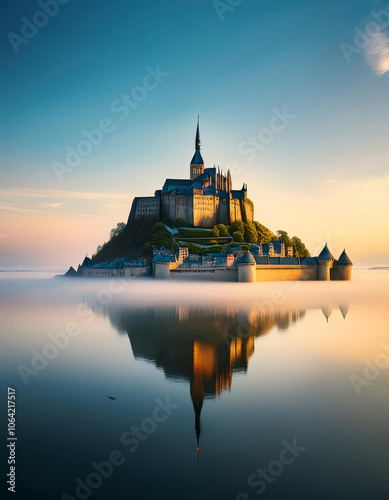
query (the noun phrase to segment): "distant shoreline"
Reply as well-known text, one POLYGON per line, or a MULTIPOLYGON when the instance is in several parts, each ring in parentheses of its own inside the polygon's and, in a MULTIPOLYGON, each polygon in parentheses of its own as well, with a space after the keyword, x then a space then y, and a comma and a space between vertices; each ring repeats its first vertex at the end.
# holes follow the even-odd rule
POLYGON ((0 272, 5 273, 14 273, 18 272, 23 273, 48 273, 65 272, 62 270, 53 270, 55 271, 49 270, 28 270, 8 269, 0 269, 0 272))
POLYGON ((389 270, 389 266, 382 266, 378 267, 373 267, 367 269, 369 270, 389 270))

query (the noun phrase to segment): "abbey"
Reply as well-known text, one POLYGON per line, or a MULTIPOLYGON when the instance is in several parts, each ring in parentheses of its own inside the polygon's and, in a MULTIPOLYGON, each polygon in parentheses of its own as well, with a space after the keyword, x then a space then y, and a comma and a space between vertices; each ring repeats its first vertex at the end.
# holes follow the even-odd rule
POLYGON ((188 179, 166 179, 162 189, 155 191, 154 197, 138 197, 134 198, 128 221, 129 223, 141 217, 150 216, 167 220, 174 224, 177 219, 182 219, 190 225, 197 227, 212 227, 217 224, 231 225, 234 221, 241 220, 245 222, 253 221, 254 213, 253 203, 247 197, 247 187, 245 183, 240 190, 233 190, 230 170, 225 174, 217 167, 205 168, 200 149, 199 115, 198 114, 195 142, 195 152, 190 164, 190 175, 188 179))

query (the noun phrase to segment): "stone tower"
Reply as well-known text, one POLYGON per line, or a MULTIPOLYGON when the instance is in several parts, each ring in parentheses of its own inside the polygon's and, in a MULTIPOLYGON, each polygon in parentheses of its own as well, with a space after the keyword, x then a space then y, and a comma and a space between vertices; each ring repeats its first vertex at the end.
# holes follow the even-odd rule
POLYGON ((336 266, 337 268, 340 280, 351 280, 351 272, 353 263, 352 262, 348 256, 345 250, 343 250, 343 251, 337 262, 336 266))
POLYGON ((327 242, 318 257, 319 266, 318 267, 318 280, 323 281, 330 281, 330 269, 333 269, 334 258, 329 249, 328 249, 327 242))
POLYGON ((241 258, 237 261, 238 273, 238 282, 256 282, 256 262, 253 256, 250 251, 246 251, 241 258))
POLYGON ((199 176, 204 173, 204 162, 201 155, 200 148, 200 144, 199 121, 199 112, 198 110, 197 128, 196 132, 195 145, 195 152, 190 165, 190 179, 193 180, 199 176))

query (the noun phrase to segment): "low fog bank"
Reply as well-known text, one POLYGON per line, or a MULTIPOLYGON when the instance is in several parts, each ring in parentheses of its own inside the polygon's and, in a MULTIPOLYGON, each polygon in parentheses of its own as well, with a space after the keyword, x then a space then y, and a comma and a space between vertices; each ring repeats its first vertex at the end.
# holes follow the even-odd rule
POLYGON ((266 306, 270 304, 277 309, 293 307, 320 307, 331 302, 335 304, 352 303, 370 303, 386 305, 389 297, 389 275, 387 271, 354 270, 352 281, 319 282, 315 281, 297 282, 230 283, 179 281, 157 281, 153 279, 108 278, 104 279, 85 278, 27 279, 0 279, 0 298, 3 303, 25 302, 27 304, 41 303, 46 304, 68 304, 93 301, 103 306, 116 304, 130 308, 138 308, 154 306, 159 307, 181 305, 205 307, 252 307, 253 304, 266 306))

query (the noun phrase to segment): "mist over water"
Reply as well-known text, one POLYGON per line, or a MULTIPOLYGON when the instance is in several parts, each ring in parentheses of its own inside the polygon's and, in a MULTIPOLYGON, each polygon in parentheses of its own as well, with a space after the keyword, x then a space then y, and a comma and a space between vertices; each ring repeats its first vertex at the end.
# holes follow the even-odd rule
POLYGON ((65 493, 75 498, 110 500, 133 498, 210 499, 356 498, 388 499, 387 471, 389 351, 387 330, 389 288, 387 271, 356 271, 351 282, 299 282, 235 283, 165 282, 143 279, 0 279, 1 318, 1 378, 4 387, 15 387, 17 396, 18 498, 61 499, 65 493), (113 465, 110 475, 95 483, 88 476, 116 450, 122 463, 113 465), (296 441, 300 449, 288 464, 280 462, 281 452, 296 441), (170 402, 173 408, 156 412, 157 402, 170 402), (156 415, 167 417, 162 421, 154 420, 156 415), (266 472, 266 477, 257 474, 259 469, 266 472))

